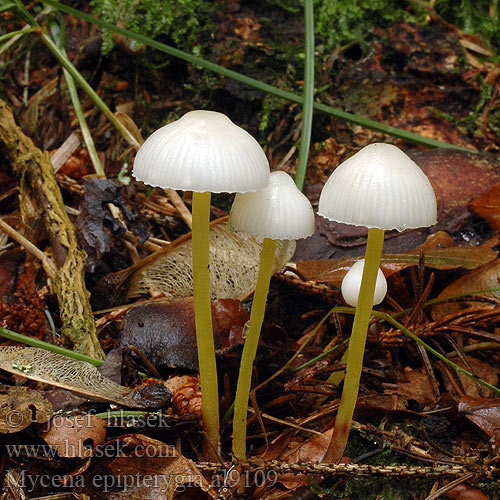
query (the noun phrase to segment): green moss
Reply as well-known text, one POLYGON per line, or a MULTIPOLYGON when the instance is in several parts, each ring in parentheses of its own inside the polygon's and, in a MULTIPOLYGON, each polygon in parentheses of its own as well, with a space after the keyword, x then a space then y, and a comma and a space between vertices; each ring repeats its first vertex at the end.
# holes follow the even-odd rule
MULTIPOLYGON (((207 0, 175 0, 171 1, 163 0, 92 0, 91 4, 94 9, 93 13, 105 21, 122 26, 132 31, 154 38, 162 35, 171 38, 180 49, 188 51, 199 50, 198 44, 202 28, 207 29, 211 25, 210 14, 213 10, 213 3, 207 0)), ((109 31, 103 30, 103 54, 108 52, 114 47, 113 34, 109 31)))

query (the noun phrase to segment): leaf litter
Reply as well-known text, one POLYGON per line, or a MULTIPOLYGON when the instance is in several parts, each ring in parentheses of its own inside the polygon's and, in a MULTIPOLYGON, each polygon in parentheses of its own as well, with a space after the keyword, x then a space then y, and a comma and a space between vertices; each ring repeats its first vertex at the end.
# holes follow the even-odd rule
MULTIPOLYGON (((200 391, 196 368, 189 268, 189 239, 183 219, 164 192, 113 180, 130 178, 130 153, 84 100, 110 180, 85 178, 92 170, 84 148, 73 153, 57 175, 70 214, 78 219, 79 239, 91 256, 87 270, 87 283, 100 326, 99 340, 106 351, 119 347, 124 355, 116 358, 114 373, 122 375, 123 385, 104 378, 92 366, 25 348, 2 346, 4 381, 28 385, 6 389, 6 409, 19 411, 28 426, 15 430, 4 420, 7 437, 32 444, 43 437, 56 451, 64 446, 75 453, 56 453, 50 465, 38 456, 9 457, 3 488, 19 483, 16 473, 29 470, 31 479, 48 474, 63 477, 54 488, 38 484, 30 492, 38 496, 59 493, 72 485, 79 496, 115 498, 216 498, 229 498, 238 489, 228 479, 229 429, 223 427, 223 461, 208 468, 201 451, 200 391), (85 397, 67 400, 65 417, 54 415, 50 431, 41 431, 52 413, 45 384, 57 385, 85 397), (131 344, 161 372, 164 382, 139 377, 138 368, 149 373, 148 365, 129 349, 131 344), (135 416, 128 408, 143 408, 142 403, 161 410, 161 418, 145 411, 135 416), (182 266, 169 267, 168 259, 183 254, 182 266), (57 366, 72 375, 59 377, 57 366), (140 478, 127 485, 123 478, 140 478), (189 283, 181 293, 179 283, 189 283)), ((296 268, 274 280, 254 373, 255 381, 249 432, 249 461, 262 471, 275 459, 262 485, 254 472, 248 498, 290 498, 314 487, 340 496, 347 478, 369 475, 398 482, 411 473, 435 478, 442 487, 446 478, 477 476, 445 493, 452 498, 487 498, 483 491, 470 485, 473 480, 485 483, 498 479, 498 397, 429 355, 425 356, 402 332, 374 318, 371 323, 362 382, 362 391, 345 463, 329 469, 316 464, 324 449, 324 438, 333 428, 344 364, 342 344, 351 327, 350 315, 333 313, 317 328, 330 307, 341 304, 337 287, 345 270, 363 250, 365 233, 318 219, 318 233, 295 253, 296 268), (287 370, 275 375, 301 348, 301 352, 287 370)), ((479 293, 483 290, 498 288, 498 203, 499 167, 494 155, 443 151, 410 151, 428 174, 439 197, 439 223, 431 231, 389 235, 382 267, 390 280, 389 298, 381 307, 450 359, 493 385, 499 384, 498 292, 479 293), (443 302, 415 307, 430 282, 427 300, 439 298, 443 302), (475 296, 450 299, 473 291, 475 296)), ((374 31, 378 38, 367 57, 350 58, 349 51, 339 56, 333 90, 326 98, 379 120, 480 151, 499 151, 495 133, 494 108, 471 108, 481 78, 497 86, 494 67, 477 59, 483 44, 456 33, 401 24, 374 31), (388 48, 405 67, 399 74, 383 51, 388 48), (469 114, 483 119, 454 124, 469 114)), ((153 83, 171 78, 159 68, 145 70, 150 82, 125 70, 120 58, 105 59, 105 71, 95 39, 95 27, 68 17, 76 36, 85 39, 86 59, 80 65, 108 100, 132 112, 136 122, 152 128, 153 118, 204 104, 203 79, 198 69, 178 66, 187 85, 169 85, 168 95, 153 83)), ((2 293, 11 311, 3 316, 1 326, 59 343, 60 314, 52 296, 45 294, 43 273, 26 265, 23 253, 8 255, 2 249, 2 293), (18 286, 23 274, 31 280, 29 289, 18 286)), ((45 57, 32 61, 30 98, 21 120, 42 148, 57 148, 76 124, 64 93, 56 91, 58 67, 45 57)), ((248 303, 242 302, 252 291, 252 277, 241 281, 242 267, 235 267, 228 294, 226 278, 212 277, 222 291, 214 295, 214 308, 219 308, 221 409, 230 415, 248 303)), ((313 203, 332 168, 365 143, 388 139, 379 134, 318 116, 306 190, 313 203)), ((276 51, 267 37, 268 23, 247 7, 231 2, 230 32, 218 32, 213 54, 220 60, 237 65, 255 51, 260 59, 257 74, 276 51), (224 41, 237 35, 240 44, 225 48, 224 41)), ((273 168, 294 169, 293 142, 298 125, 294 117, 295 109, 267 104, 271 123, 266 148, 273 168), (292 162, 280 162, 292 150, 292 162)), ((258 134, 255 107, 259 94, 229 82, 214 82, 216 105, 258 134)), ((17 53, 12 74, 8 68, 4 93, 15 107, 21 107, 24 63, 17 53)), ((20 214, 14 196, 0 197, 1 214, 20 214)), ((248 269, 254 271, 259 242, 240 244, 250 255, 248 269)), ((47 246, 46 235, 39 225, 29 235, 41 249, 47 246)), ((213 218, 224 215, 230 200, 222 197, 212 211, 213 218)), ((416 485, 412 498, 424 498, 432 488, 416 485)), ((2 161, 1 178, 15 185, 2 161)), ((291 258, 291 252, 284 252, 276 271, 291 258)), ((300 40, 295 21, 289 34, 300 40)), ((221 268, 236 257, 223 258, 221 268)))

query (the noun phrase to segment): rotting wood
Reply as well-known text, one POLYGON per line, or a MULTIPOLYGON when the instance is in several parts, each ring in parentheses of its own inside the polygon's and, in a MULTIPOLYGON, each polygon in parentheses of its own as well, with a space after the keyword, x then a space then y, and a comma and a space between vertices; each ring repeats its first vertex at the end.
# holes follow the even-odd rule
MULTIPOLYGON (((66 212, 62 197, 48 153, 38 149, 16 124, 12 112, 4 101, 0 100, 0 144, 6 156, 10 161, 12 170, 20 180, 20 199, 22 207, 26 198, 31 198, 44 221, 45 228, 49 237, 57 271, 55 277, 50 283, 52 292, 57 295, 62 323, 61 332, 65 343, 70 344, 74 350, 101 359, 105 358, 97 337, 96 328, 84 279, 85 265, 87 256, 78 246, 76 231, 66 212)), ((24 218, 26 213, 22 210, 24 218)))

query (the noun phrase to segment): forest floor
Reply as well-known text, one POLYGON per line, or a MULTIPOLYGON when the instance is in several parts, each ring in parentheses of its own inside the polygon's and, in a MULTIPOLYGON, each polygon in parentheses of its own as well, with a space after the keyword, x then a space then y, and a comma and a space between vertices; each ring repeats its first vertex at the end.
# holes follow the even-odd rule
MULTIPOLYGON (((131 176, 136 147, 157 128, 196 108, 220 111, 251 133, 264 148, 272 169, 296 173, 302 118, 300 106, 147 47, 138 48, 116 35, 114 48, 103 56, 101 29, 85 20, 64 13, 67 57, 130 133, 126 140, 84 92, 78 93, 105 175, 95 175, 95 163, 84 144, 62 69, 37 32, 3 42, 0 118, 0 336, 0 420, 2 500, 33 498, 149 499, 236 498, 242 480, 245 498, 456 499, 500 499, 500 261, 498 257, 500 220, 500 65, 486 42, 438 19, 424 26, 400 23, 373 28, 363 41, 330 51, 318 47, 315 101, 455 147, 429 149, 315 110, 304 192, 316 210, 321 189, 335 167, 367 144, 386 141, 403 149, 427 174, 438 199, 438 223, 430 228, 387 233, 381 267, 388 281, 388 295, 370 322, 360 392, 345 458, 338 465, 319 464, 331 436, 341 394, 345 347, 352 324, 339 291, 342 278, 356 259, 365 253, 367 230, 316 217, 316 234, 292 247, 284 245, 277 261, 280 267, 295 263, 273 277, 256 361, 248 436, 248 464, 231 463, 231 409, 257 265, 259 241, 234 235, 225 229, 233 195, 212 196, 214 266, 233 268, 215 276, 213 308, 222 421, 219 462, 202 444, 201 401, 190 279, 190 194, 146 187, 131 176), (227 243, 241 247, 242 265, 223 246, 227 243), (66 349, 85 355, 73 360, 66 349), (61 346, 57 352, 46 351, 47 345, 61 346)), ((254 3, 220 2, 209 38, 200 40, 202 53, 208 60, 301 96, 304 81, 292 55, 303 52, 303 15, 254 3)), ((4 11, 3 32, 20 30, 25 24, 4 11)))

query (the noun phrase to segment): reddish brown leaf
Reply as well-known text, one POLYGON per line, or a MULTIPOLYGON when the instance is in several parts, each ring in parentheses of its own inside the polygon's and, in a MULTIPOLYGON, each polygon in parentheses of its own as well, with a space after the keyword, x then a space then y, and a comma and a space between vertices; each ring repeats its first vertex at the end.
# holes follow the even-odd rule
POLYGON ((500 229, 500 183, 493 186, 488 192, 484 193, 472 202, 472 207, 475 212, 487 221, 491 228, 496 229, 500 229))
POLYGON ((75 457, 84 458, 93 456, 105 440, 106 432, 106 422, 92 414, 87 414, 72 417, 56 416, 51 420, 49 428, 41 432, 41 437, 54 449, 55 449, 60 457, 75 458, 75 457))
POLYGON ((488 436, 493 437, 495 436, 495 432, 500 428, 500 398, 490 399, 477 399, 467 396, 463 396, 460 401, 458 407, 458 411, 481 428, 488 436))

